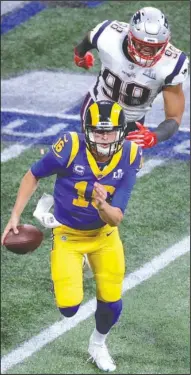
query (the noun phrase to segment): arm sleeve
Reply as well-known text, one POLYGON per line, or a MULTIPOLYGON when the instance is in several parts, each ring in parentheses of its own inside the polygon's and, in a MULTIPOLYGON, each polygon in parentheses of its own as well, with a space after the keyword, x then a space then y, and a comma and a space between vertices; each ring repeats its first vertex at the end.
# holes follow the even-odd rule
POLYGON ((63 136, 56 140, 56 141, 52 146, 48 153, 44 155, 41 159, 34 163, 31 167, 31 171, 34 176, 38 178, 48 177, 49 175, 57 174, 61 169, 62 171, 67 167, 68 161, 72 152, 72 148, 73 144, 72 140, 73 138, 72 133, 65 133, 63 136))
POLYGON ((96 48, 92 44, 89 39, 89 34, 87 34, 83 40, 76 46, 74 51, 81 57, 82 57, 90 50, 94 48, 96 48))
POLYGON ((129 166, 128 170, 125 173, 123 177, 119 186, 114 194, 111 205, 115 207, 119 207, 124 214, 124 212, 128 204, 129 198, 130 200, 131 193, 136 182, 136 176, 137 172, 141 169, 142 165, 142 149, 139 147, 137 147, 136 156, 133 162, 129 166))
POLYGON ((46 154, 39 160, 33 164, 32 163, 31 170, 32 173, 35 177, 40 178, 47 177, 57 173, 61 167, 59 162, 54 156, 52 150, 51 150, 46 154))
POLYGON ((136 180, 136 173, 137 173, 135 169, 133 169, 128 173, 126 173, 122 180, 120 185, 117 189, 112 200, 111 206, 120 208, 123 213, 124 213, 131 195, 131 193, 135 184, 136 180))

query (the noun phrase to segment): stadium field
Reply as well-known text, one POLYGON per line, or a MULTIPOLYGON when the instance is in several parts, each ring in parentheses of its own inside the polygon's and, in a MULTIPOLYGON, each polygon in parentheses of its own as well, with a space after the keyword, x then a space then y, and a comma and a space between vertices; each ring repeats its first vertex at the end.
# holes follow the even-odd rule
MULTIPOLYGON (((189 254, 190 212, 189 207, 190 141, 190 109, 189 82, 185 82, 184 88, 186 99, 186 106, 180 131, 170 140, 144 152, 144 168, 139 172, 137 182, 120 228, 120 233, 124 244, 126 265, 127 286, 124 293, 124 308, 119 324, 114 327, 108 340, 108 345, 117 365, 116 373, 125 374, 190 374, 189 352, 189 254), (149 262, 149 267, 135 277, 131 275, 149 262), (139 280, 134 288, 131 280, 139 280), (160 269, 156 269, 160 258, 160 269), (165 263, 167 253, 169 261, 165 263), (145 280, 143 274, 148 276, 145 280)), ((46 7, 34 16, 2 35, 1 57, 2 61, 2 109, 1 190, 1 224, 3 229, 7 222, 14 202, 21 178, 33 162, 41 156, 42 149, 46 152, 50 145, 63 129, 79 131, 79 111, 84 96, 89 86, 95 79, 95 75, 99 68, 98 58, 94 68, 89 72, 82 71, 73 64, 73 47, 92 26, 106 19, 115 19, 126 21, 144 3, 129 1, 106 1, 93 8, 46 7)), ((87 349, 89 337, 94 326, 93 310, 88 307, 95 295, 95 286, 93 278, 84 274, 84 286, 85 294, 81 314, 75 319, 63 319, 55 305, 50 273, 51 230, 43 229, 45 237, 42 246, 31 255, 17 256, 1 248, 1 329, 2 373, 17 374, 97 374, 102 373, 94 365, 87 361, 88 357, 87 349), (65 332, 62 325, 67 327, 65 332)), ((171 25, 174 44, 189 55, 189 1, 169 1, 145 1, 144 6, 156 6, 165 12, 171 25)), ((39 188, 30 201, 22 216, 22 223, 38 224, 32 215, 38 200, 44 192, 52 193, 54 178, 40 182, 39 188)), ((153 129, 164 117, 162 100, 160 95, 156 100, 151 111, 146 118, 146 123, 153 129)))

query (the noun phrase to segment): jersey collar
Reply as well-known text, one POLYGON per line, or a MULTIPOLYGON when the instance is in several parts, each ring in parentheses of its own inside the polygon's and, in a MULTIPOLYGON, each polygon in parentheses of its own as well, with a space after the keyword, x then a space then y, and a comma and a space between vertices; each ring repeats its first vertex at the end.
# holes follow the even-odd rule
POLYGON ((120 151, 113 155, 113 156, 110 162, 105 166, 103 170, 100 170, 95 159, 88 149, 86 147, 86 153, 88 162, 93 173, 98 180, 99 180, 106 176, 115 169, 121 159, 122 153, 122 148, 120 151))

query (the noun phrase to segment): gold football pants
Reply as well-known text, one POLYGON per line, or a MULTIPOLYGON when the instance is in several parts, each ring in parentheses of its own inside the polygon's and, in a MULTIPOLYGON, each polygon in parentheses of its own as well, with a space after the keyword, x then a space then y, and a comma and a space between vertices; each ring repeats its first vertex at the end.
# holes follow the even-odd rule
POLYGON ((54 286, 56 301, 58 307, 68 307, 80 304, 83 299, 83 270, 82 266, 83 254, 87 254, 96 282, 96 293, 97 299, 107 302, 113 302, 121 299, 122 285, 125 269, 123 246, 119 236, 118 227, 111 227, 107 224, 102 228, 88 231, 76 230, 63 225, 53 230, 53 247, 51 253, 51 273, 54 286))

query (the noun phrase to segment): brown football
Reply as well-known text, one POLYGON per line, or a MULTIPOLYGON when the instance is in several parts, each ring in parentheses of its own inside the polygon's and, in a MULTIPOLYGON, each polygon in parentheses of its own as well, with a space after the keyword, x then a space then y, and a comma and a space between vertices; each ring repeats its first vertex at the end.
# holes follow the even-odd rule
POLYGON ((36 227, 32 225, 28 224, 23 224, 25 225, 19 225, 17 226, 19 233, 17 234, 13 234, 15 233, 11 230, 7 235, 4 242, 4 246, 10 251, 17 254, 25 254, 33 251, 39 247, 43 239, 43 233, 36 227))

